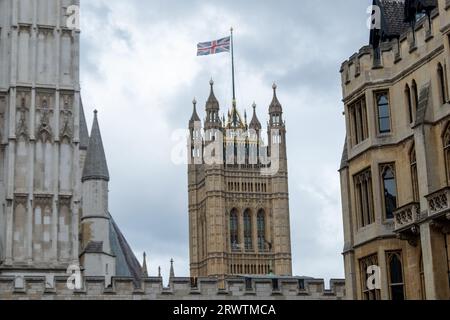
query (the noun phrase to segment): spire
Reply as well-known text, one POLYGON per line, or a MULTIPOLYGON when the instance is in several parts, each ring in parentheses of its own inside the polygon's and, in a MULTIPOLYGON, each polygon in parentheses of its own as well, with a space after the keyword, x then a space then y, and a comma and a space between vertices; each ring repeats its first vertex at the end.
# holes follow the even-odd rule
POLYGON ((174 278, 175 277, 174 268, 174 260, 172 259, 171 259, 170 263, 171 261, 170 274, 170 278, 174 278))
POLYGON ((245 129, 245 126, 242 120, 241 116, 238 111, 236 105, 236 101, 233 101, 233 103, 231 111, 230 111, 228 116, 229 118, 227 127, 229 128, 238 129, 245 129))
POLYGON ((110 179, 104 150, 100 131, 97 116, 99 111, 95 110, 94 113, 94 119, 90 137, 88 147, 82 178, 82 182, 89 180, 102 180, 109 181, 110 179))
POLYGON ((80 119, 79 123, 80 129, 80 141, 79 148, 82 150, 87 150, 89 142, 89 136, 88 129, 85 116, 83 104, 81 98, 80 99, 80 119))
POLYGON ((212 110, 219 111, 220 107, 219 108, 219 103, 214 93, 214 82, 211 78, 210 83, 210 95, 207 101, 206 106, 206 110, 212 110))
POLYGON ((161 270, 161 266, 158 266, 158 277, 161 278, 162 277, 161 270))
POLYGON ((146 254, 144 251, 143 255, 143 259, 142 274, 143 277, 148 277, 148 272, 146 258, 146 254))
POLYGON ((277 94, 277 86, 275 82, 272 87, 273 89, 273 99, 270 105, 269 110, 269 114, 276 113, 282 113, 282 107, 278 99, 277 94))
POLYGON ((189 123, 190 127, 194 127, 192 126, 196 123, 194 122, 199 122, 201 121, 198 115, 196 107, 197 103, 196 99, 194 97, 193 104, 193 113, 189 123))
POLYGON ((250 123, 250 129, 253 129, 257 131, 262 129, 262 126, 257 116, 256 112, 256 108, 257 106, 255 102, 254 102, 252 106, 253 108, 253 115, 252 119, 250 123))

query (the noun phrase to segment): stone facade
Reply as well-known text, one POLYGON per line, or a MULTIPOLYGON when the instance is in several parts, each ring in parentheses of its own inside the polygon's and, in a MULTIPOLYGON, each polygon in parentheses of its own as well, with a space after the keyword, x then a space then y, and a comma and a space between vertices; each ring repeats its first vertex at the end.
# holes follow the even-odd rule
POLYGON ((380 0, 374 2, 380 6, 384 21, 379 34, 371 34, 382 38, 379 42, 371 36, 371 46, 364 47, 343 64, 341 70, 347 134, 340 173, 341 179, 345 242, 344 255, 347 296, 352 299, 450 299, 450 293, 450 236, 449 159, 450 115, 450 2, 445 0, 429 1, 423 17, 413 21, 414 31, 408 24, 405 30, 393 30, 402 25, 405 1, 380 0), (366 284, 367 270, 372 265, 380 266, 381 278, 379 290, 369 290, 366 284), (401 6, 399 15, 393 17, 388 14, 394 10, 393 6, 401 6))
POLYGON ((256 104, 251 122, 247 124, 247 115, 244 120, 237 110, 235 100, 228 114, 228 120, 219 117, 220 107, 213 90, 214 84, 211 80, 211 91, 205 107, 206 117, 203 128, 194 103, 194 110, 189 126, 191 139, 190 144, 190 163, 188 169, 189 187, 190 255, 191 277, 218 277, 223 280, 227 276, 241 274, 263 275, 272 273, 276 275, 290 276, 292 272, 289 212, 288 178, 286 148, 286 129, 281 105, 277 97, 275 84, 273 100, 269 108, 269 119, 267 135, 269 143, 267 149, 263 148, 261 138, 264 133, 256 114, 256 104), (260 156, 266 152, 271 156, 271 162, 261 161, 260 156), (205 159, 204 156, 214 154, 214 159, 205 159))

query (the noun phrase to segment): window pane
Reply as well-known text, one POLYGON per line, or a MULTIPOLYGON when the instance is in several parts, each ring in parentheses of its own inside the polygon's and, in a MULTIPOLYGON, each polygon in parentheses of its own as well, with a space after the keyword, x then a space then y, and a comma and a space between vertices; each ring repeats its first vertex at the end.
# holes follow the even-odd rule
POLYGON ((386 218, 390 219, 393 218, 393 213, 395 210, 397 206, 397 197, 396 182, 394 176, 394 175, 391 169, 388 169, 384 175, 383 176, 384 197, 385 201, 385 206, 386 218))
POLYGON ((388 118, 389 116, 389 109, 388 105, 380 105, 379 108, 379 117, 382 118, 386 118, 384 117, 388 118))

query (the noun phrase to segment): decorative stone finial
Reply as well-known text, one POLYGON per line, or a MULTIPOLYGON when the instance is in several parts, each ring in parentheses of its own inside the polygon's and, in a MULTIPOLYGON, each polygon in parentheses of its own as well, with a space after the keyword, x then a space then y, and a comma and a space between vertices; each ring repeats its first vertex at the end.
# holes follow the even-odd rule
POLYGON ((211 77, 210 83, 209 81, 211 88, 214 84, 214 81, 211 77))
POLYGON ((255 111, 257 106, 256 103, 256 102, 253 102, 252 107, 255 111))
POLYGON ((274 82, 272 87, 275 92, 277 89, 277 84, 274 82))
POLYGON ((194 96, 193 102, 192 102, 194 106, 197 104, 197 101, 195 97, 194 96))

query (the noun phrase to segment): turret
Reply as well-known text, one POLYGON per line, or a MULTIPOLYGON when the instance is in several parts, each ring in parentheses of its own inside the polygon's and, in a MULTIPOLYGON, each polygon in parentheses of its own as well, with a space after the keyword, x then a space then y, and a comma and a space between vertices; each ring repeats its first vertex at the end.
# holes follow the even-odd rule
POLYGON ((273 147, 276 143, 279 147, 279 153, 280 165, 286 164, 287 155, 286 154, 286 133, 285 124, 283 120, 283 109, 281 104, 278 99, 277 94, 277 85, 274 83, 272 87, 273 89, 273 98, 271 103, 269 107, 269 113, 268 136, 271 156, 274 149, 273 147))
POLYGON ((82 177, 82 186, 83 196, 81 226, 82 224, 81 245, 82 250, 81 257, 81 262, 85 270, 85 276, 105 276, 107 287, 111 282, 111 277, 115 275, 115 257, 112 253, 110 241, 110 217, 108 209, 108 184, 110 179, 97 116, 97 111, 95 111, 93 124, 88 146, 82 177))
POLYGON ((210 95, 206 103, 206 111, 205 130, 216 129, 220 129, 221 127, 221 123, 219 114, 220 108, 219 103, 214 93, 214 82, 212 79, 210 82, 210 95))

